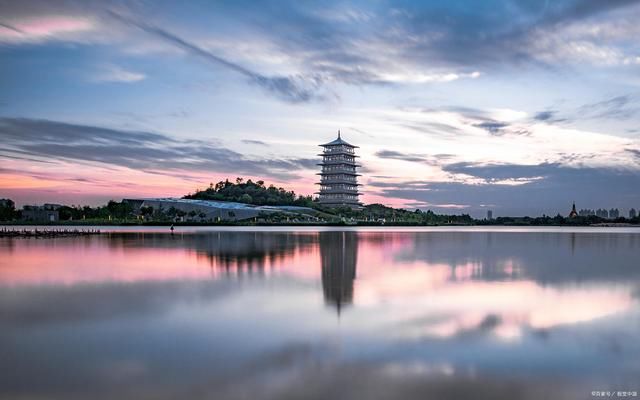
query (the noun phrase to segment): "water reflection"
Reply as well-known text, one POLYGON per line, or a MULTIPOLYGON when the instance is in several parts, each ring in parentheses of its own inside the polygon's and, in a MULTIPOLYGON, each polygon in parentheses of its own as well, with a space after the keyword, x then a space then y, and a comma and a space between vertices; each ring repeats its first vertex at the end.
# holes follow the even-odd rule
POLYGON ((0 241, 0 398, 212 398, 219 399, 346 398, 415 399, 434 398, 588 398, 593 390, 639 390, 640 360, 640 267, 637 262, 640 234, 607 232, 602 233, 322 231, 287 232, 263 231, 207 231, 170 235, 159 232, 121 232, 99 237, 0 241))
POLYGON ((356 277, 356 271, 358 247, 358 235, 354 232, 321 232, 319 235, 319 243, 321 260, 322 276, 322 282, 324 297, 327 303, 335 306, 337 312, 339 315, 343 306, 350 304, 353 300, 353 291, 354 281, 356 277))

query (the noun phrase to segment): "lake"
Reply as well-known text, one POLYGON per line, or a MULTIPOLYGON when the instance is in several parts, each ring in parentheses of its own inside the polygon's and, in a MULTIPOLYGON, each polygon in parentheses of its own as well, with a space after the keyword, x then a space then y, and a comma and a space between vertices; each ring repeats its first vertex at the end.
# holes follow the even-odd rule
POLYGON ((402 399, 587 399, 599 397, 632 398, 640 391, 640 229, 628 228, 373 228, 369 229, 275 228, 178 228, 172 236, 167 228, 103 227, 104 235, 47 239, 0 239, 0 399, 402 399))

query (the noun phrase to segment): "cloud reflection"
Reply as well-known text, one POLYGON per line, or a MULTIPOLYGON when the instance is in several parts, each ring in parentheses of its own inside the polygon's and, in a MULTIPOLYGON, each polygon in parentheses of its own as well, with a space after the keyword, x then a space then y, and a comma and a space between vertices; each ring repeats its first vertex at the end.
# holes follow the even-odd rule
POLYGON ((144 233, 124 232, 84 239, 0 242, 0 351, 0 369, 8 372, 0 383, 0 397, 100 398, 214 398, 218 399, 359 398, 545 398, 550 390, 561 398, 582 398, 595 388, 614 381, 630 385, 640 372, 637 328, 639 278, 632 260, 640 247, 638 238, 630 234, 512 233, 467 232, 247 231, 189 231, 173 236, 152 230, 144 233))

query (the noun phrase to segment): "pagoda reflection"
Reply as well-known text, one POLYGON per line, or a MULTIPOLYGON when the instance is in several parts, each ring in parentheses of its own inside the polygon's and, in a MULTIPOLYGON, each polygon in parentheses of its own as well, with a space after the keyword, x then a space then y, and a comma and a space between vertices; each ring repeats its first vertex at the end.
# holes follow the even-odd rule
POLYGON ((358 235, 354 232, 319 232, 319 239, 322 273, 322 283, 325 301, 328 304, 334 306, 339 314, 343 306, 351 304, 353 299, 354 283, 356 275, 356 270, 358 246, 358 235))

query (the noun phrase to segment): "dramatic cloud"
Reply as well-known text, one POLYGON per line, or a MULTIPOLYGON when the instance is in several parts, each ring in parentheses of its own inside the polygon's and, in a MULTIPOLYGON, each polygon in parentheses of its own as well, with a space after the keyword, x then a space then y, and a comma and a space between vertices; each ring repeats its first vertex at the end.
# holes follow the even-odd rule
POLYGON ((548 121, 552 119, 555 113, 554 111, 543 111, 536 113, 536 115, 534 117, 535 120, 542 121, 548 121))
POLYGON ((452 174, 455 180, 446 182, 424 181, 411 181, 391 183, 373 182, 369 185, 382 188, 382 193, 387 196, 408 199, 429 204, 468 204, 467 211, 480 215, 487 208, 482 205, 491 204, 498 215, 529 215, 536 216, 545 213, 554 215, 562 206, 569 207, 572 201, 576 202, 579 208, 617 207, 622 209, 637 208, 640 203, 640 192, 636 189, 640 184, 640 174, 635 170, 590 167, 576 168, 553 163, 532 165, 457 163, 446 166, 442 169, 452 174), (612 198, 611 193, 616 193, 616 197, 612 198))
POLYGON ((312 79, 300 77, 284 77, 280 76, 272 77, 268 77, 248 69, 225 59, 160 27, 135 19, 124 16, 114 12, 109 12, 112 16, 120 21, 129 25, 134 26, 191 54, 219 66, 224 67, 248 78, 251 83, 256 84, 268 92, 275 95, 284 100, 293 103, 297 103, 308 102, 314 100, 320 100, 322 96, 318 93, 321 83, 318 79, 312 79))
POLYGON ((537 165, 519 165, 489 164, 485 165, 466 162, 462 162, 447 165, 443 167, 444 171, 456 174, 462 174, 483 179, 487 182, 493 182, 502 180, 541 177, 545 177, 561 168, 561 165, 557 163, 545 163, 537 165))
MULTIPOLYGON (((465 65, 524 64, 548 63, 557 60, 565 49, 563 40, 571 39, 570 46, 586 38, 571 31, 574 24, 581 23, 597 15, 607 13, 622 7, 636 5, 635 1, 623 1, 603 2, 587 0, 585 1, 543 2, 521 3, 503 2, 479 5, 474 13, 466 13, 463 7, 457 10, 427 6, 421 9, 407 9, 407 31, 414 35, 423 34, 411 48, 424 57, 430 56, 439 60, 454 64, 465 65)), ((592 38, 593 47, 599 46, 599 42, 592 38)))
MULTIPOLYGON (((578 126, 591 125, 605 121, 612 121, 618 124, 626 122, 632 123, 634 118, 640 114, 640 103, 637 95, 625 94, 593 102, 583 104, 576 107, 572 107, 563 109, 549 109, 535 113, 532 119, 533 122, 540 122, 550 124, 568 125, 578 126)), ((633 133, 627 127, 626 132, 633 133)))
POLYGON ((455 156, 451 154, 436 154, 432 155, 420 154, 404 153, 396 151, 388 150, 382 150, 375 153, 375 157, 386 159, 392 159, 410 162, 424 163, 428 165, 438 165, 442 162, 451 158, 455 156))
POLYGON ((5 152, 33 157, 42 157, 45 161, 58 160, 92 162, 107 164, 150 172, 177 171, 227 172, 241 174, 273 176, 283 178, 295 178, 295 173, 290 172, 304 168, 312 168, 317 160, 301 159, 251 159, 244 155, 226 148, 216 143, 193 140, 178 140, 159 133, 128 131, 44 120, 0 118, 0 135, 5 147, 5 152))
POLYGON ((582 106, 576 111, 579 118, 589 118, 600 119, 604 118, 613 119, 628 119, 640 112, 640 106, 635 101, 635 97, 628 95, 624 95, 615 97, 602 101, 582 106))
POLYGON ((498 135, 501 134, 503 128, 507 127, 510 125, 508 124, 503 122, 493 121, 486 121, 474 125, 474 126, 487 130, 490 134, 494 135, 498 135))
POLYGON ((94 24, 90 19, 51 15, 53 16, 35 17, 29 18, 17 21, 13 23, 5 22, 0 22, 0 43, 4 42, 11 44, 26 42, 31 43, 54 39, 62 40, 66 40, 77 34, 94 29, 94 24))
MULTIPOLYGON (((136 6, 113 3, 64 4, 58 11, 66 16, 55 15, 55 8, 45 2, 37 2, 34 6, 6 5, 0 7, 6 17, 0 20, 0 40, 15 42, 56 38, 62 40, 108 42, 112 31, 120 30, 114 22, 141 30, 159 42, 240 74, 269 93, 287 102, 303 103, 326 98, 329 84, 340 83, 360 85, 437 83, 477 78, 485 74, 482 68, 492 69, 528 63, 534 65, 552 65, 571 49, 574 58, 602 58, 605 49, 629 63, 634 60, 626 41, 616 40, 594 34, 605 29, 598 25, 588 29, 594 17, 613 13, 624 7, 626 12, 614 15, 627 32, 635 26, 627 23, 640 13, 635 1, 571 1, 550 3, 515 3, 508 1, 486 4, 473 4, 473 14, 464 7, 442 7, 434 3, 405 4, 394 7, 369 8, 333 2, 320 6, 286 2, 277 7, 260 4, 248 6, 243 2, 212 4, 213 23, 224 24, 227 19, 232 21, 240 28, 221 38, 218 31, 203 39, 193 35, 177 35, 171 24, 151 22, 143 5, 136 6), (95 35, 64 36, 64 32, 81 33, 90 29, 95 35), (255 68, 288 71, 283 73, 266 74, 255 68), (198 43, 214 43, 209 46, 198 43)), ((134 42, 145 43, 144 38, 135 38, 134 42)))
POLYGON ((535 113, 532 119, 534 123, 535 122, 539 122, 551 124, 562 123, 570 123, 574 117, 571 117, 567 114, 562 117, 558 117, 559 111, 557 110, 546 110, 535 113))
POLYGON ((628 152, 634 155, 638 160, 640 163, 640 149, 624 149, 628 152))
MULTIPOLYGON (((0 56, 2 60, 1 117, 27 117, 2 119, 4 168, 12 171, 3 176, 6 188, 51 189, 52 177, 92 179, 106 189, 111 181, 119 187, 136 182, 153 186, 155 195, 208 179, 199 171, 255 175, 286 179, 278 183, 305 194, 314 191, 316 144, 326 142, 330 131, 348 128, 349 140, 360 146, 364 202, 379 202, 467 207, 498 203, 474 200, 472 190, 529 188, 565 179, 553 195, 574 197, 573 181, 557 176, 564 170, 637 171, 640 48, 636 40, 640 35, 640 2, 591 0, 459 2, 349 3, 330 1, 319 4, 285 0, 276 4, 247 2, 167 3, 160 7, 144 2, 26 0, 0 3, 0 56), (460 186, 469 197, 451 195, 429 201, 423 196, 445 182, 442 191, 460 186), (513 176, 495 165, 524 166, 530 175, 513 176), (394 199, 389 194, 396 189, 416 191, 394 199), (103 177, 107 170, 124 172, 103 177), (83 121, 73 125, 54 121, 83 121), (82 169, 88 163, 99 168, 82 169)), ((608 207, 627 202, 626 191, 610 192, 608 207)))
POLYGON ((387 150, 383 150, 376 152, 376 156, 380 158, 395 159, 404 161, 417 162, 423 162, 427 160, 424 156, 412 154, 406 154, 395 151, 387 150))

